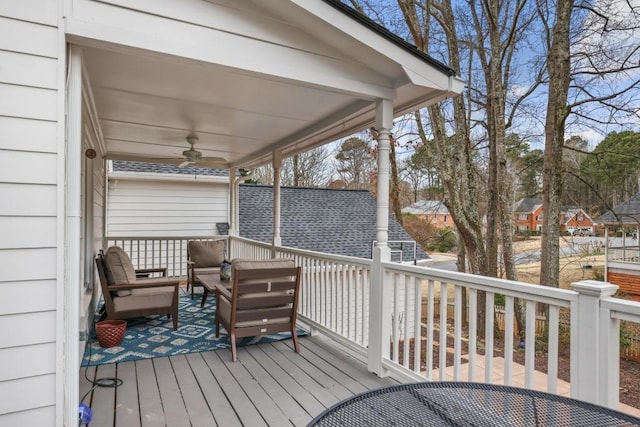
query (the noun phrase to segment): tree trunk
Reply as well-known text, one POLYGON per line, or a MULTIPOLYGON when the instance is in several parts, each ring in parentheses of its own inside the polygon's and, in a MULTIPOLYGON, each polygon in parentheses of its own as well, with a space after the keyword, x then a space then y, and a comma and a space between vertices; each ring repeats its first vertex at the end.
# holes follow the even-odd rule
POLYGON ((570 66, 570 25, 573 1, 567 0, 559 0, 556 5, 556 20, 551 33, 552 40, 547 57, 549 81, 548 99, 545 126, 545 148, 543 172, 543 216, 541 248, 540 284, 559 288, 559 252, 560 218, 563 171, 562 156, 565 128, 565 122, 569 112, 567 101, 571 73, 570 66))
POLYGON ((390 179, 390 200, 391 210, 397 222, 402 226, 404 225, 401 210, 400 200, 399 196, 400 192, 399 177, 396 155, 396 144, 397 142, 391 134, 390 149, 390 170, 391 174, 390 179))

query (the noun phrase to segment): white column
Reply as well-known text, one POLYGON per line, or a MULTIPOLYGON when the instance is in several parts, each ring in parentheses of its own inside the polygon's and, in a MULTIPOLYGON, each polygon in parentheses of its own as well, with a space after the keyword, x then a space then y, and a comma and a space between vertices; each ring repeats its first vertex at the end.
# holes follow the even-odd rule
POLYGON ((60 157, 65 182, 58 183, 62 191, 65 183, 64 204, 59 212, 65 218, 64 241, 64 277, 58 279, 62 284, 63 307, 58 306, 58 318, 59 322, 57 338, 58 354, 57 369, 58 377, 64 381, 63 425, 76 426, 79 400, 80 332, 80 293, 81 285, 80 268, 81 208, 82 113, 82 52, 80 48, 71 46, 69 52, 69 67, 67 87, 67 113, 64 158, 60 157))
POLYGON ((572 397, 589 402, 606 406, 611 405, 615 406, 618 402, 619 362, 619 321, 611 318, 609 309, 601 308, 601 300, 611 297, 619 287, 605 282, 590 280, 572 283, 572 288, 579 293, 577 308, 577 321, 574 326, 573 321, 571 327, 577 329, 572 335, 577 341, 577 345, 572 348, 571 369, 576 371, 571 383, 572 397), (573 355, 573 348, 577 350, 573 355))
POLYGON ((389 160, 390 142, 389 137, 393 116, 393 108, 390 100, 378 100, 376 104, 376 129, 379 135, 378 146, 378 167, 376 225, 376 238, 377 242, 373 250, 373 258, 371 275, 368 353, 368 370, 380 376, 386 376, 387 372, 382 365, 382 358, 389 358, 389 353, 391 314, 390 298, 392 290, 390 286, 385 286, 384 273, 381 263, 390 261, 390 250, 388 246, 389 208, 389 186, 390 164, 389 160))
POLYGON ((272 257, 275 257, 275 246, 281 246, 280 220, 281 214, 280 187, 281 183, 282 152, 279 149, 273 152, 273 159, 272 161, 274 173, 273 196, 273 250, 272 257))
POLYGON ((238 211, 238 194, 236 184, 236 168, 229 168, 229 199, 228 204, 229 212, 228 210, 229 232, 228 230, 229 236, 235 236, 239 234, 236 212, 238 211))
POLYGON ((605 237, 604 258, 604 281, 607 282, 608 280, 608 261, 609 251, 608 249, 609 245, 608 226, 605 225, 605 237))

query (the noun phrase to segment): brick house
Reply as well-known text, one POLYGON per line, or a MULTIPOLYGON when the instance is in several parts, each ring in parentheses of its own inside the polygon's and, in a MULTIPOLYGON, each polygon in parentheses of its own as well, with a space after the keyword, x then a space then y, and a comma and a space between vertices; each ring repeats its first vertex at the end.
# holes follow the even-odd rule
POLYGON ((523 198, 514 204, 513 215, 515 229, 520 232, 524 232, 528 231, 533 232, 537 232, 541 230, 542 226, 542 201, 536 198, 523 198))
POLYGON ((596 219, 597 223, 606 226, 605 230, 606 244, 607 249, 605 259, 605 281, 619 286, 621 292, 632 295, 640 296, 640 248, 637 237, 640 232, 640 192, 596 219), (617 231, 621 229, 626 231, 619 240, 615 240, 610 243, 609 229, 617 231), (632 232, 631 236, 627 236, 627 232, 632 232))
POLYGON ((591 217, 581 208, 570 208, 561 213, 560 221, 561 223, 560 230, 568 232, 574 235, 590 235, 595 234, 595 223, 591 217))
POLYGON ((420 200, 413 204, 402 209, 401 212, 404 214, 411 214, 423 219, 436 228, 454 227, 454 223, 446 206, 440 200, 420 200))

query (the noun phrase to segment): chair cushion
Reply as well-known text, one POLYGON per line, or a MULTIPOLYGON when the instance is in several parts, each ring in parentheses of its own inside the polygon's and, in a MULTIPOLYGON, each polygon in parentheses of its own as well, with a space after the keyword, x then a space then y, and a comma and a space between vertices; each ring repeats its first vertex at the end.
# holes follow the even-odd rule
POLYGON ((193 262, 195 268, 210 267, 219 267, 224 261, 225 240, 215 240, 213 241, 189 241, 188 244, 189 259, 193 262))
POLYGON ((291 259, 282 258, 266 260, 261 260, 241 259, 237 258, 231 261, 232 271, 235 271, 237 269, 253 269, 276 268, 288 268, 295 267, 295 261, 291 259))
POLYGON ((156 308, 170 308, 172 305, 175 291, 174 287, 168 286, 166 287, 143 288, 131 290, 132 294, 126 297, 117 297, 113 298, 114 307, 116 312, 129 311, 140 311, 140 316, 144 315, 144 312, 156 308))
MULTIPOLYGON (((266 309, 252 309, 251 311, 256 314, 259 318, 258 320, 246 321, 237 321, 235 326, 239 328, 246 327, 266 325, 277 324, 286 324, 291 322, 291 317, 270 317, 269 314, 274 309, 290 309, 291 306, 282 306, 270 307, 266 309), (266 316, 259 316, 260 312, 264 312, 266 316)), ((225 298, 220 298, 219 307, 215 308, 219 311, 220 320, 224 323, 231 323, 231 302, 225 298)))
POLYGON ((114 285, 130 284, 136 281, 136 272, 127 253, 122 248, 116 247, 109 247, 104 256, 107 281, 109 285, 114 285))

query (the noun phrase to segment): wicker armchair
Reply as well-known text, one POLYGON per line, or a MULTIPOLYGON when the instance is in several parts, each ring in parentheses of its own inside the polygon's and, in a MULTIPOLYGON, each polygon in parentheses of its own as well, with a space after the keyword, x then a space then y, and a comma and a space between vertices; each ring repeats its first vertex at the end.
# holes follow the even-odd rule
POLYGON ((102 251, 95 257, 105 305, 105 311, 103 315, 107 320, 118 319, 124 319, 154 315, 165 314, 172 318, 174 331, 178 329, 178 299, 179 279, 166 278, 166 268, 158 268, 135 270, 126 252, 118 247, 110 247, 104 255, 102 251), (140 277, 149 276, 154 273, 160 273, 164 277, 140 277))

